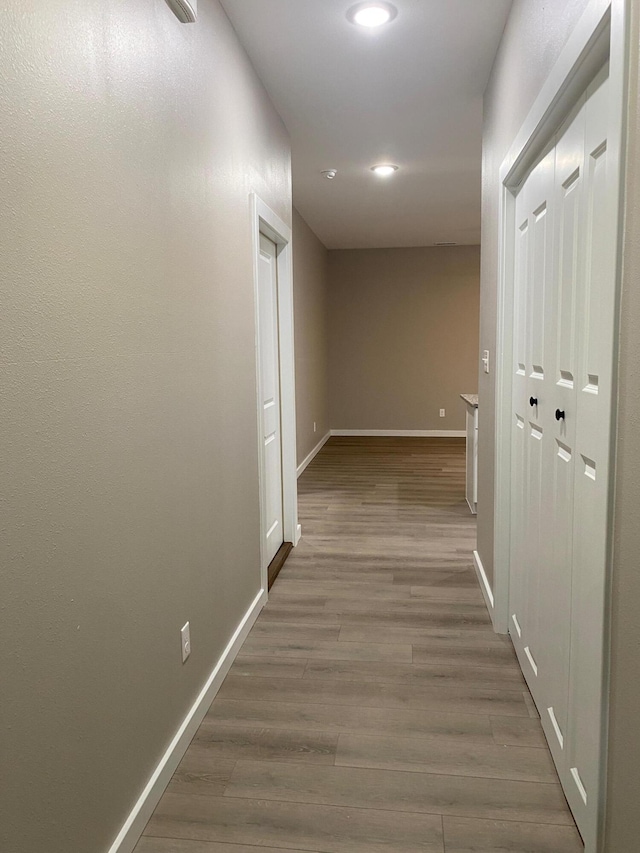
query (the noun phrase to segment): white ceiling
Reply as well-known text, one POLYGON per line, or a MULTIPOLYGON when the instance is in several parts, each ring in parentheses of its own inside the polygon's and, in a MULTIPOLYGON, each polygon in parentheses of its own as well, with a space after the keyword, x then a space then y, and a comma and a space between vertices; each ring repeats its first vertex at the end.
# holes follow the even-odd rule
POLYGON ((290 133, 292 142, 294 204, 327 248, 423 246, 450 240, 465 245, 480 243, 480 197, 482 97, 512 0, 393 0, 399 11, 395 20, 377 30, 366 30, 347 22, 346 13, 356 0, 221 0, 224 7, 290 133), (369 168, 380 161, 398 164, 401 169, 390 178, 380 179, 369 168), (331 168, 339 170, 333 182, 322 177, 320 171, 331 168))

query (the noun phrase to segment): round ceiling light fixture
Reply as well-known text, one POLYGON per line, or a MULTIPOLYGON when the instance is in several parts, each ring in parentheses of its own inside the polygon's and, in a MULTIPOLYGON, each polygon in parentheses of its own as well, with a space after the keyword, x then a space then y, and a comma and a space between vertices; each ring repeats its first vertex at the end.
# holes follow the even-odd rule
POLYGON ((395 18, 397 14, 397 8, 390 3, 380 1, 378 2, 361 2, 350 8, 347 13, 347 17, 350 22, 371 29, 379 27, 389 22, 395 18))
POLYGON ((321 175, 325 178, 329 180, 333 180, 336 176, 337 174, 337 170, 335 169, 326 169, 328 170, 323 170, 321 171, 321 175))
POLYGON ((379 165, 372 166, 371 169, 374 173, 380 177, 387 177, 398 171, 399 167, 393 164, 377 164, 379 165))

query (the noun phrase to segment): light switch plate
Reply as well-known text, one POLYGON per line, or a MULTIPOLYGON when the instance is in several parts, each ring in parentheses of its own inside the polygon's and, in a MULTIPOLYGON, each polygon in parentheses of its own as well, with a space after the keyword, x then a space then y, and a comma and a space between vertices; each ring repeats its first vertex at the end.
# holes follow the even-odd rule
POLYGON ((187 659, 191 652, 190 629, 190 623, 187 621, 181 630, 181 638, 182 660, 183 664, 187 659))
POLYGON ((490 371, 489 366, 489 350, 484 350, 482 357, 482 362, 484 373, 489 374, 490 371))

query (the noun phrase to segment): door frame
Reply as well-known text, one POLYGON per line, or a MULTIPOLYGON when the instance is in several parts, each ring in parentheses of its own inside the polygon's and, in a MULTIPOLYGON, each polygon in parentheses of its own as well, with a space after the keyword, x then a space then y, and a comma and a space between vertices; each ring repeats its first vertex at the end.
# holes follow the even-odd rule
POLYGON ((264 544, 265 534, 264 507, 264 450, 261 438, 262 425, 261 421, 262 409, 260 358, 260 331, 258 301, 258 276, 260 252, 260 233, 275 243, 277 252, 276 256, 278 301, 278 337, 281 425, 283 512, 283 540, 297 546, 301 536, 301 528, 298 522, 297 495, 296 424, 294 346, 293 277, 292 270, 292 230, 256 193, 250 193, 255 324, 255 341, 258 442, 260 525, 260 562, 262 590, 266 595, 268 590, 268 575, 264 544))
MULTIPOLYGON (((496 633, 508 633, 509 609, 511 503, 511 440, 513 325, 514 308, 512 287, 514 258, 515 198, 523 181, 601 66, 608 60, 611 112, 611 153, 618 166, 618 267, 616 271, 617 299, 619 303, 621 273, 622 211, 624 180, 624 139, 627 97, 626 72, 628 65, 628 0, 591 0, 580 19, 541 90, 500 168, 498 275, 495 423, 496 429, 496 446, 494 476, 494 517, 493 588, 489 584, 483 572, 478 575, 496 633)), ((616 433, 615 409, 617 396, 617 383, 614 376, 613 391, 612 439, 616 433)), ((615 459, 612 440, 611 460, 615 459)), ((617 348, 617 328, 614 342, 617 348)), ((611 463, 611 478, 615 468, 611 463)), ((608 514, 612 518, 612 503, 608 514)))

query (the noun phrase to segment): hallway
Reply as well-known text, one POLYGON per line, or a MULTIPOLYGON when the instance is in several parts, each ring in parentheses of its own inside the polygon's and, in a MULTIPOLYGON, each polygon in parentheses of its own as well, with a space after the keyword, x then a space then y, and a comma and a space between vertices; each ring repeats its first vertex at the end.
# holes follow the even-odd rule
POLYGON ((136 853, 262 853, 275 850, 363 853, 579 853, 583 848, 560 789, 533 705, 508 640, 494 634, 471 566, 476 526, 464 500, 464 443, 458 440, 333 438, 298 480, 303 539, 285 565, 265 607, 136 848, 136 853))

